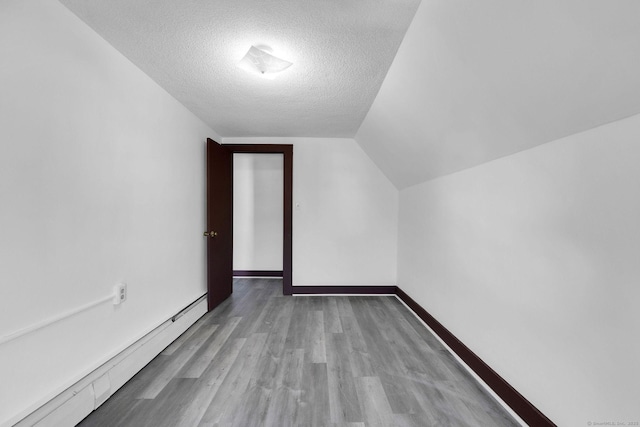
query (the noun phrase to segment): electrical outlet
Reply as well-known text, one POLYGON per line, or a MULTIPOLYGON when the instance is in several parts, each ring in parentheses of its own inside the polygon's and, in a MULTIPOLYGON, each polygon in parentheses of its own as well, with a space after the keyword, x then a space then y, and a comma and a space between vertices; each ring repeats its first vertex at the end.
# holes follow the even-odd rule
POLYGON ((125 301, 127 296, 127 285, 123 283, 120 283, 114 286, 114 296, 113 303, 114 305, 118 305, 125 301))

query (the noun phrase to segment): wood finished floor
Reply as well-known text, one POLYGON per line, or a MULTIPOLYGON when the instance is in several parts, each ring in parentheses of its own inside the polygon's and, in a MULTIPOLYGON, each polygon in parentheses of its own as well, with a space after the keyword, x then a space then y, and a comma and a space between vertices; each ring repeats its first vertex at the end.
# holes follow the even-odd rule
POLYGON ((96 426, 205 426, 209 427, 288 426, 474 426, 518 426, 508 414, 457 362, 453 357, 395 297, 383 296, 333 297, 306 296, 284 297, 280 279, 234 279, 234 294, 216 309, 204 316, 79 425, 83 427, 96 426))

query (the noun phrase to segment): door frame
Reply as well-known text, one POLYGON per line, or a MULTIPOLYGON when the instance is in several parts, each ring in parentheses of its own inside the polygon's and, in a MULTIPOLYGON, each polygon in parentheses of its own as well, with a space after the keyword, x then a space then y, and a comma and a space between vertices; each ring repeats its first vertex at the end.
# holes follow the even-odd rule
POLYGON ((221 144, 230 150, 232 154, 239 153, 266 154, 283 154, 283 170, 284 174, 283 193, 283 287, 283 295, 292 295, 293 291, 292 286, 292 222, 293 200, 292 192, 293 184, 293 145, 289 144, 221 144))

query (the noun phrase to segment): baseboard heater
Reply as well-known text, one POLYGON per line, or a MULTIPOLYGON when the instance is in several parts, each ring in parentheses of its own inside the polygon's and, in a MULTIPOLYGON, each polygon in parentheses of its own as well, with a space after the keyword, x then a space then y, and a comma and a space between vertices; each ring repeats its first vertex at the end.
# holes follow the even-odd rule
POLYGON ((202 302, 206 301, 207 295, 208 294, 205 294, 189 305, 180 311, 175 315, 171 317, 171 322, 175 322, 193 309, 197 307, 202 302))
MULTIPOLYGON (((18 423, 16 427, 36 426, 41 427, 73 427, 98 407, 202 316, 207 312, 207 303, 205 294, 109 361, 18 423)), ((293 293, 306 294, 340 293, 377 294, 395 294, 401 300, 455 352, 461 360, 485 382, 491 389, 529 425, 542 426, 554 426, 556 425, 503 379, 414 300, 401 289, 395 286, 353 287, 349 289, 337 289, 338 287, 310 286, 293 293)))
POLYGON ((15 427, 49 427, 73 427, 101 405, 121 387, 207 312, 207 303, 205 294, 138 340, 104 364, 16 424, 15 427))

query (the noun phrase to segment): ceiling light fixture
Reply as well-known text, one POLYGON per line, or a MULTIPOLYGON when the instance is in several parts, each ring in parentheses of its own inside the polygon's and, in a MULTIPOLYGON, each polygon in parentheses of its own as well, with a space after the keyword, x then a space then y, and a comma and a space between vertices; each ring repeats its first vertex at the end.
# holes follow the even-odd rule
POLYGON ((251 46, 246 54, 239 63, 238 66, 248 71, 264 75, 265 74, 271 74, 280 72, 286 69, 292 65, 292 63, 283 59, 277 57, 271 54, 271 49, 266 46, 251 46))

